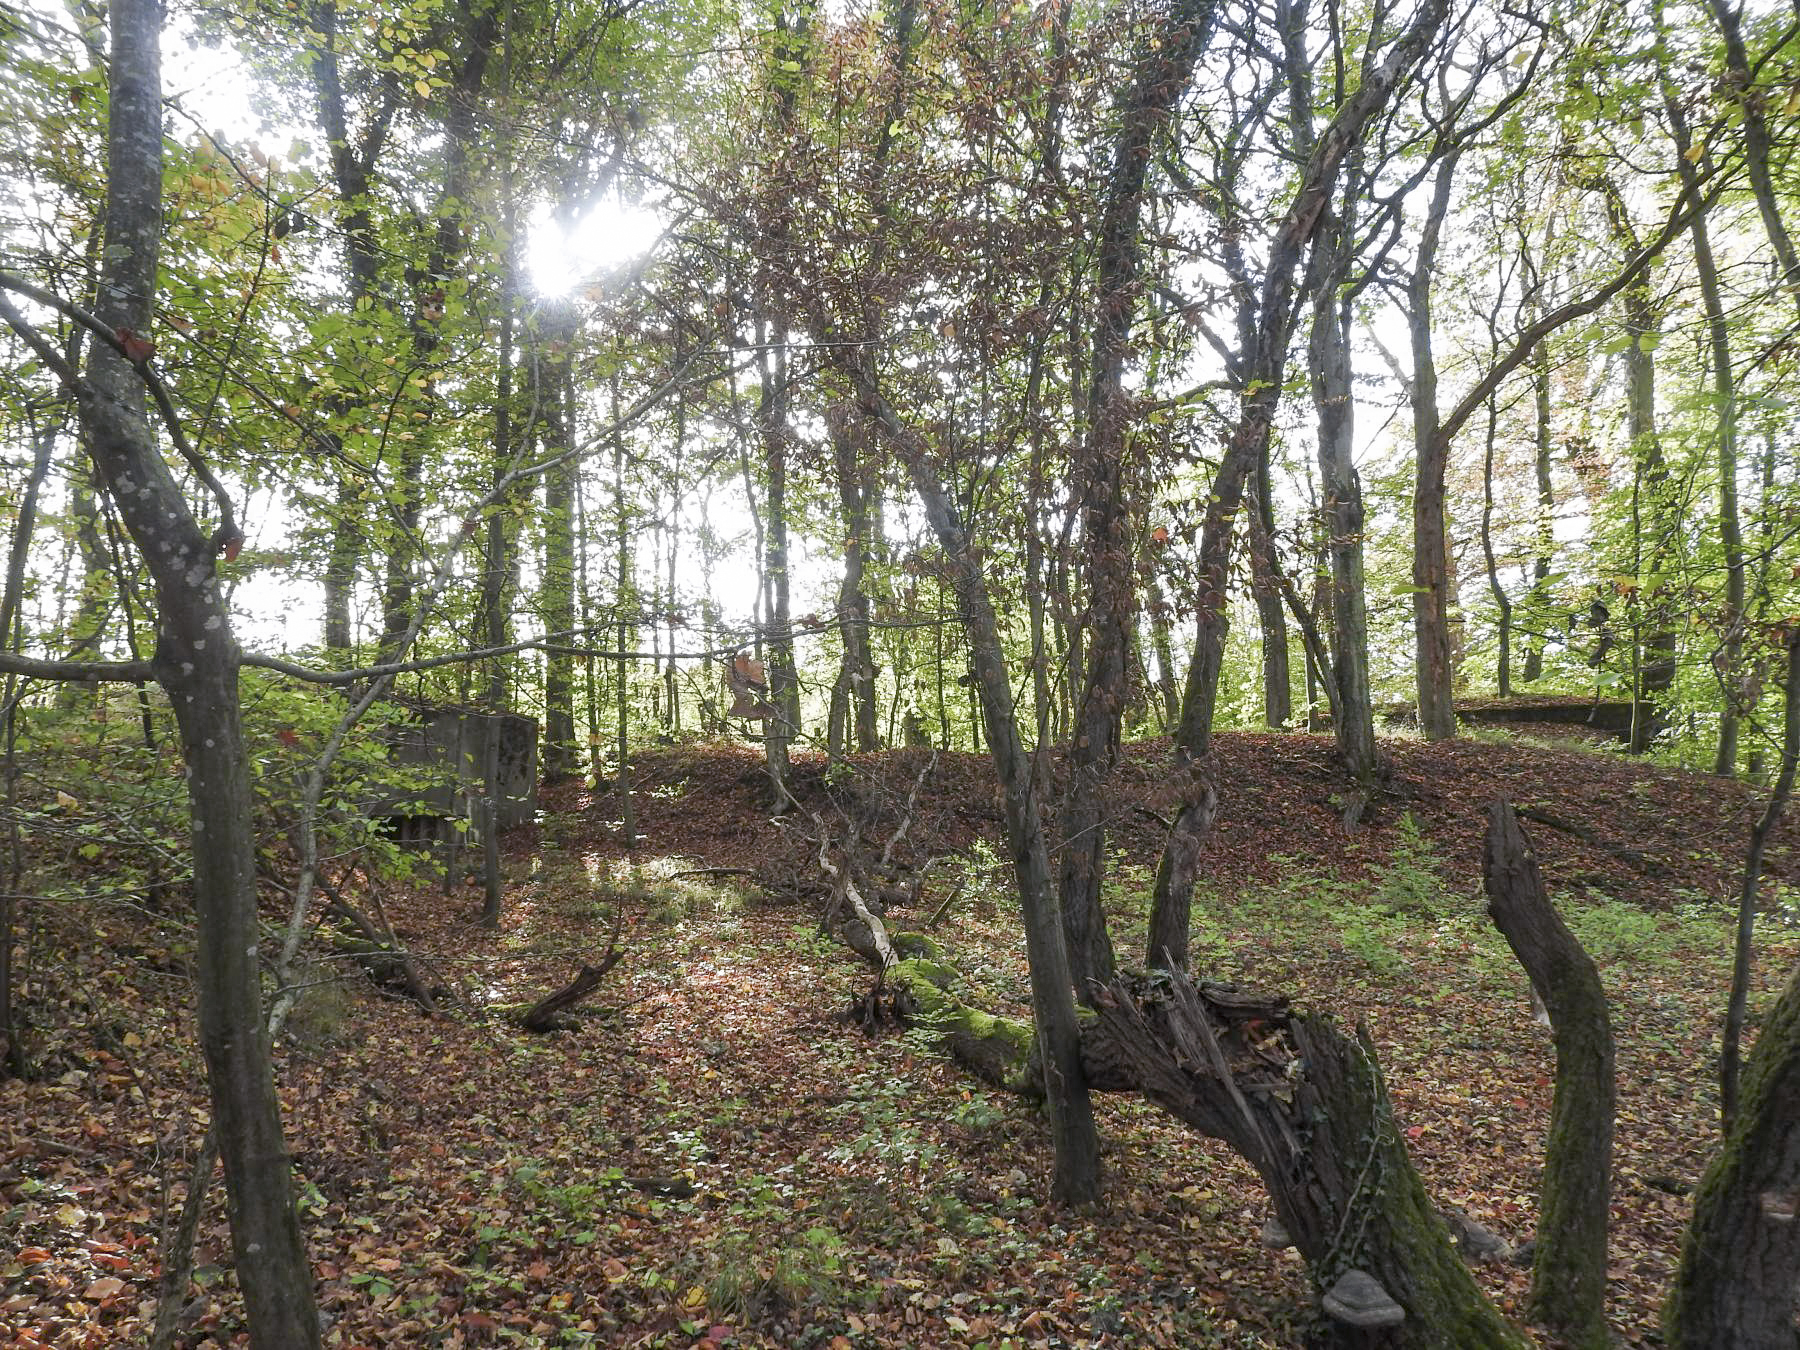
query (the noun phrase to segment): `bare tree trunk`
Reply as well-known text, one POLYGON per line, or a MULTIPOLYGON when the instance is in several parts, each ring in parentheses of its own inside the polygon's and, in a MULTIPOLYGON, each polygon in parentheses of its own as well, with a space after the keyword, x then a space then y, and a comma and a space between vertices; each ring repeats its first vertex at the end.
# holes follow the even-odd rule
POLYGON ((864 580, 870 541, 870 515, 859 454, 859 430, 848 421, 859 414, 840 409, 833 419, 831 430, 845 536, 844 572, 839 593, 838 617, 844 649, 842 674, 846 733, 853 729, 855 748, 865 753, 880 749, 875 697, 876 673, 869 642, 869 603, 864 580))
POLYGON ((1275 519, 1270 470, 1270 448, 1266 442, 1256 469, 1252 520, 1250 526, 1253 597, 1257 608, 1261 637, 1265 725, 1272 729, 1285 728, 1292 718, 1292 698, 1288 648, 1289 644, 1284 609, 1275 576, 1275 519))
MULTIPOLYGON (((375 170, 399 106, 397 79, 372 99, 361 127, 351 128, 337 49, 342 41, 336 4, 327 2, 310 6, 303 29, 319 122, 329 149, 332 185, 339 205, 350 311, 379 300, 378 278, 381 255, 374 219, 372 193, 375 170)), ((368 505, 358 471, 340 462, 332 520, 332 531, 324 574, 324 644, 333 659, 347 663, 353 643, 352 605, 358 572, 369 541, 364 518, 368 505)), ((328 448, 342 453, 341 439, 327 432, 328 448)))
MULTIPOLYGON (((1800 1281, 1800 1224, 1794 1217, 1794 1198, 1800 1189, 1800 1021, 1800 974, 1798 970, 1769 1014, 1748 1062, 1741 1107, 1720 1151, 1707 1170, 1696 1193, 1693 1217, 1684 1237, 1681 1260, 1663 1317, 1664 1338, 1672 1350, 1716 1350, 1720 1347, 1792 1347, 1796 1342, 1796 1288, 1800 1281)), ((1794 671, 1796 647, 1790 646, 1790 672, 1794 671)), ((1793 755, 1787 757, 1791 780, 1793 755)))
MULTIPOLYGON (((1228 621, 1228 576, 1234 524, 1247 480, 1270 434, 1295 321, 1292 304, 1297 270, 1333 193, 1343 162, 1435 39, 1447 15, 1447 0, 1427 0, 1400 38, 1367 71, 1310 153, 1297 189, 1270 244, 1260 293, 1255 348, 1246 364, 1239 417, 1209 494, 1201 532, 1196 640, 1175 740, 1176 771, 1188 781, 1158 868, 1150 920, 1148 960, 1154 965, 1185 966, 1188 955, 1192 886, 1217 799, 1199 768, 1209 752, 1228 621)), ((1305 79, 1307 73, 1290 71, 1290 78, 1305 79)))
POLYGON ((1363 539, 1366 526, 1359 479, 1354 464, 1355 430, 1348 306, 1338 296, 1347 260, 1341 257, 1343 242, 1336 222, 1327 222, 1314 246, 1332 259, 1325 268, 1317 269, 1309 346, 1309 364, 1318 431, 1318 454, 1326 547, 1330 562, 1332 634, 1331 678, 1337 696, 1332 700, 1334 737, 1347 774, 1365 797, 1375 787, 1378 765, 1370 684, 1363 539))
POLYGON ((1428 741, 1455 736, 1454 675, 1449 618, 1455 598, 1451 593, 1446 522, 1445 478, 1450 444, 1440 425, 1432 324, 1432 292, 1438 249, 1460 154, 1454 149, 1439 163, 1433 194, 1421 232, 1414 268, 1409 278, 1408 319, 1413 361, 1412 400, 1416 454, 1416 477, 1413 507, 1413 597, 1417 694, 1421 732, 1428 741))
POLYGON ((1511 696, 1511 672, 1513 604, 1499 575, 1492 535, 1492 522, 1494 507, 1494 464, 1497 436, 1497 406, 1490 399, 1484 447, 1483 476, 1483 506, 1480 535, 1489 586, 1498 610, 1497 641, 1497 692, 1502 699, 1511 696))
POLYGON ((1739 1054, 1746 1015, 1753 954, 1754 923, 1759 904, 1764 852, 1768 838, 1780 820, 1793 786, 1800 755, 1800 627, 1789 626, 1786 642, 1787 667, 1783 710, 1784 722, 1781 762, 1765 809, 1752 830, 1739 897, 1732 979, 1722 1037, 1721 1068, 1721 1110, 1725 1128, 1729 1133, 1737 1114, 1739 1054))
MULTIPOLYGON (((1534 349, 1531 360, 1534 407, 1534 463, 1537 502, 1536 551, 1532 567, 1532 587, 1527 618, 1532 627, 1541 629, 1544 622, 1545 584, 1551 572, 1555 544, 1554 531, 1555 502, 1552 475, 1552 455, 1551 373, 1548 344, 1540 342, 1534 349)), ((1521 678, 1524 683, 1532 683, 1542 677, 1544 638, 1534 635, 1526 647, 1521 678)))
MULTIPOLYGON (((1714 432, 1718 459, 1719 531, 1726 567, 1726 600, 1723 618, 1724 633, 1717 665, 1722 687, 1719 731, 1713 773, 1728 778, 1736 774, 1741 693, 1740 688, 1747 573, 1742 541, 1737 484, 1737 399, 1729 324, 1720 284, 1720 279, 1705 215, 1696 215, 1690 225, 1695 267, 1706 316, 1713 391, 1714 432)), ((1692 193, 1697 187, 1697 169, 1689 154, 1691 140, 1681 102, 1671 92, 1665 101, 1674 133, 1677 168, 1685 188, 1692 193)))
MULTIPOLYGON (((225 1169, 233 1245, 252 1338, 261 1350, 314 1350, 321 1342, 312 1279, 292 1195, 289 1163, 262 1016, 251 794, 238 697, 239 652, 214 566, 236 527, 208 539, 189 509, 147 422, 144 376, 110 345, 96 344, 77 396, 95 466, 155 582, 159 620, 154 672, 171 700, 181 737, 192 815, 200 1037, 211 1089, 213 1120, 225 1169)), ((112 31, 104 260, 94 312, 107 327, 142 334, 152 331, 162 216, 161 14, 155 0, 115 0, 110 11, 112 31)))
POLYGON ((1606 997, 1596 967, 1548 900, 1533 851, 1509 804, 1497 800, 1490 809, 1484 853, 1484 878, 1491 916, 1526 971, 1551 1020, 1556 1047, 1556 1078, 1540 1196, 1537 1242, 1529 1314, 1574 1350, 1604 1350, 1612 1343, 1606 1316, 1611 1159, 1616 1107, 1615 1053, 1606 997))
MULTIPOLYGON (((575 628, 575 559, 574 499, 577 464, 573 457, 561 459, 544 474, 543 565, 538 602, 546 631, 567 634, 575 628)), ((559 304, 545 306, 539 344, 540 398, 545 405, 541 443, 547 458, 566 455, 574 444, 576 407, 570 347, 574 337, 575 314, 570 306, 559 304)), ((574 655, 562 646, 545 654, 545 723, 543 765, 545 778, 550 781, 577 773, 580 761, 574 712, 574 655)))
POLYGON ((1135 553, 1129 537, 1138 466, 1127 435, 1132 412, 1123 377, 1143 265, 1140 225, 1152 145, 1186 89, 1195 63, 1212 36, 1212 0, 1175 0, 1163 24, 1147 36, 1126 94, 1101 216, 1091 376, 1087 399, 1087 433, 1075 469, 1088 607, 1082 627, 1089 635, 1082 690, 1067 759, 1069 782, 1060 815, 1061 838, 1060 904, 1078 995, 1085 1001, 1092 985, 1111 979, 1114 957, 1099 899, 1105 860, 1103 792, 1118 753, 1136 620, 1135 553))
POLYGON ((630 752, 630 652, 637 634, 637 594, 634 579, 631 524, 633 509, 626 495, 624 434, 621 425, 620 375, 615 368, 611 383, 613 434, 613 468, 616 523, 616 565, 614 597, 617 653, 615 668, 615 785, 621 813, 621 832, 628 855, 636 850, 635 813, 630 752))
POLYGON ((1091 1203, 1100 1195, 1100 1160, 1098 1139, 1083 1071, 1073 981, 1032 769, 1015 720, 1013 693, 991 599, 968 534, 919 434, 902 420, 884 398, 861 353, 846 359, 845 368, 861 407, 905 465, 941 547, 969 641, 974 678, 990 750, 1002 786, 1008 835, 1024 923, 1035 1022, 1044 1066, 1055 1159, 1054 1196, 1060 1203, 1091 1203))
MULTIPOLYGON (((422 298, 411 324, 413 358, 419 365, 431 365, 441 344, 437 327, 443 308, 431 302, 450 281, 451 273, 466 252, 474 184, 472 156, 479 132, 478 103, 497 39, 501 36, 502 6, 472 9, 483 0, 457 0, 455 19, 462 37, 452 60, 444 129, 444 185, 426 277, 430 299, 422 298)), ((425 422, 417 439, 402 443, 394 473, 395 489, 382 595, 383 630, 379 649, 383 660, 394 660, 411 625, 414 608, 414 567, 420 551, 419 528, 424 505, 423 467, 429 421, 425 422)))

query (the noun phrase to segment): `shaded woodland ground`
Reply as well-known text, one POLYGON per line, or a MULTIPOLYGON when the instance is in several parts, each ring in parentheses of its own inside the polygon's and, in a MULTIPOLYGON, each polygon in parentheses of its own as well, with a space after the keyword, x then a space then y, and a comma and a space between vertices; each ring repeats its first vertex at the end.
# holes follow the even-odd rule
MULTIPOLYGON (((330 1345, 1292 1346, 1308 1299, 1301 1263, 1258 1242, 1268 1206, 1249 1167, 1136 1099, 1101 1099, 1108 1182, 1105 1212, 1071 1216, 1043 1205, 1050 1156, 1038 1107, 982 1086, 936 1052, 926 1031, 867 1036, 844 1017, 871 978, 855 957, 818 932, 820 885, 812 847, 769 819, 759 753, 719 747, 658 751, 637 763, 637 868, 624 856, 615 799, 570 782, 545 791, 540 825, 508 836, 504 928, 478 929, 479 891, 352 880, 364 902, 379 901, 443 994, 445 1014, 430 1018, 326 958, 277 1055, 330 1345), (602 953, 618 916, 626 955, 569 1032, 536 1037, 508 1019, 602 953)), ((1552 1069, 1548 1033, 1533 1022, 1524 978, 1482 911, 1479 864, 1484 807, 1499 794, 1522 806, 1554 897, 1603 969, 1620 1046, 1610 1317, 1627 1342, 1649 1345, 1695 1183, 1716 1137, 1715 1039, 1727 973, 1730 894, 1757 799, 1742 785, 1519 740, 1392 741, 1396 796, 1357 837, 1342 836, 1328 739, 1235 733, 1218 739, 1221 814, 1195 901, 1195 969, 1286 992, 1369 1022, 1413 1156, 1433 1193, 1515 1244, 1529 1239, 1552 1069)), ((38 904, 28 918, 25 994, 39 1076, 0 1084, 0 1322, 12 1347, 142 1344, 154 1306, 159 1235, 180 1203, 205 1116, 181 923, 131 907, 38 904)), ((991 770, 982 756, 940 755, 907 838, 913 860, 938 859, 904 926, 929 927, 998 1013, 1028 1012, 1026 976, 991 770)), ((1166 746, 1132 746, 1114 782, 1115 879, 1106 896, 1123 952, 1141 942, 1166 746)), ((196 1279, 177 1345, 226 1346, 242 1338, 219 1193, 200 1226, 196 1279)), ((801 761, 795 791, 814 809, 905 796, 927 751, 855 759, 856 774, 801 761)), ((1756 990, 1766 1000, 1800 956, 1800 915, 1765 916, 1756 990)), ((1479 1266, 1478 1280, 1509 1311, 1523 1298, 1530 1271, 1499 1260, 1479 1266)), ((1790 889, 1800 875, 1800 835, 1790 823, 1771 849, 1770 871, 1790 889)))

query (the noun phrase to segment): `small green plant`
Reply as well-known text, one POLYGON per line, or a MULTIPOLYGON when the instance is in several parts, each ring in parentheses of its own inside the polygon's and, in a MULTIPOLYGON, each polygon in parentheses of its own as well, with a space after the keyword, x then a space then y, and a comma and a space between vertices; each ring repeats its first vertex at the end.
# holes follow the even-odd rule
POLYGON ((1443 908, 1444 886, 1435 852, 1425 839, 1416 817, 1409 811, 1400 818, 1397 838, 1389 862, 1379 871, 1375 902, 1394 914, 1422 918, 1436 916, 1443 908))
POLYGON ((796 1240, 780 1244, 771 1252, 752 1233, 727 1234, 711 1248, 708 1270, 701 1284, 709 1312, 716 1318, 759 1317, 778 1307, 796 1308, 839 1301, 845 1264, 843 1238, 832 1229, 816 1226, 808 1229, 796 1240))

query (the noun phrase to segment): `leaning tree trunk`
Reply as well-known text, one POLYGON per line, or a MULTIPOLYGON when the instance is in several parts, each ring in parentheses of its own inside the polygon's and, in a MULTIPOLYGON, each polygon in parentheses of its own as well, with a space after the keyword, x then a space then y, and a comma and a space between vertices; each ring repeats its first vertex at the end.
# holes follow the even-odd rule
MULTIPOLYGON (((1228 624, 1228 591, 1233 532, 1247 481, 1271 434, 1295 321, 1293 301, 1297 269, 1325 213, 1346 159, 1436 37, 1447 16, 1447 0, 1426 0, 1405 32, 1368 71, 1322 134, 1307 159, 1300 182, 1271 241, 1262 279, 1254 348, 1244 368, 1243 395, 1232 436, 1214 478, 1201 529, 1195 645, 1187 674, 1181 717, 1175 733, 1175 771, 1186 783, 1159 865, 1153 893, 1147 964, 1184 967, 1188 958, 1193 884, 1217 803, 1204 767, 1209 753, 1228 624)), ((1309 79, 1309 70, 1289 74, 1309 79)))
POLYGON ((843 367, 862 409, 904 464, 941 546, 970 647, 971 663, 991 755, 1002 786, 1008 838, 1021 905, 1037 1039, 1048 1082, 1047 1100, 1056 1162, 1052 1188, 1058 1202, 1073 1204, 1097 1201, 1100 1193, 1099 1143, 1082 1064, 1072 976, 1032 767, 1024 749, 1014 710, 1015 701, 992 601, 971 538, 921 436, 886 401, 864 355, 845 357, 843 367))
MULTIPOLYGON (((261 1350, 310 1349, 321 1343, 312 1280, 291 1191, 290 1168, 262 1016, 251 792, 238 695, 239 652, 216 570, 216 555, 240 539, 232 526, 204 535, 161 453, 146 417, 144 374, 111 345, 97 342, 78 399, 90 454, 155 582, 159 624, 153 671, 168 695, 180 730, 191 807, 197 940, 196 977, 201 1045, 207 1065, 215 1129, 224 1165, 233 1246, 252 1339, 261 1350)), ((148 333, 152 324, 162 215, 161 14, 155 0, 114 0, 104 257, 95 314, 124 341, 148 333)))
POLYGON ((1549 902, 1534 854, 1509 804, 1499 800, 1491 806, 1484 852, 1484 878, 1491 916, 1520 961, 1549 1013, 1556 1047, 1556 1078, 1542 1183, 1529 1313, 1573 1350, 1604 1350, 1611 1342, 1605 1314, 1612 1140, 1616 1105, 1613 1038, 1605 994, 1593 962, 1549 902))

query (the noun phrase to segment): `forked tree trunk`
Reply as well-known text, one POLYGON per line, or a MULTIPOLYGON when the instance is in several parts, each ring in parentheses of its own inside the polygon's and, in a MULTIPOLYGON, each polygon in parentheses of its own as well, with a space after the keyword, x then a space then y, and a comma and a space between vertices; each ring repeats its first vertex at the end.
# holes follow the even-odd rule
POLYGON ((1484 880, 1491 916, 1526 971, 1550 1017, 1556 1048, 1556 1077, 1540 1198, 1536 1248, 1529 1314, 1574 1350, 1603 1350, 1611 1343, 1606 1316, 1611 1159, 1616 1103, 1613 1038, 1605 994, 1593 962, 1549 902, 1534 854, 1509 804, 1497 800, 1490 809, 1484 853, 1484 880))
POLYGON ((1111 979, 1115 960, 1099 898, 1106 854, 1103 791, 1116 759, 1127 696, 1137 611, 1135 553, 1130 541, 1133 497, 1140 476, 1130 439, 1131 401, 1124 378, 1142 273, 1141 218, 1152 151, 1212 34, 1212 0, 1176 0, 1157 29, 1146 35, 1122 109, 1100 224, 1091 381, 1087 393, 1087 434, 1074 463, 1088 604, 1082 625, 1090 638, 1075 726, 1067 757, 1069 781, 1061 812, 1060 906, 1079 998, 1086 1002, 1092 982, 1111 979))
POLYGON ((1293 301, 1297 271, 1335 189, 1344 161, 1437 37, 1447 15, 1447 0, 1427 0, 1399 39, 1375 62, 1320 136, 1306 162, 1300 182, 1270 244, 1261 284, 1254 347, 1245 366, 1238 419, 1209 494, 1201 530, 1195 645, 1187 674, 1181 717, 1175 735, 1175 770, 1188 784, 1167 839, 1154 884, 1147 964, 1185 966, 1188 956, 1193 881, 1217 803, 1204 768, 1209 753, 1228 624, 1229 571, 1235 522, 1247 482, 1271 434, 1295 321, 1293 301))

